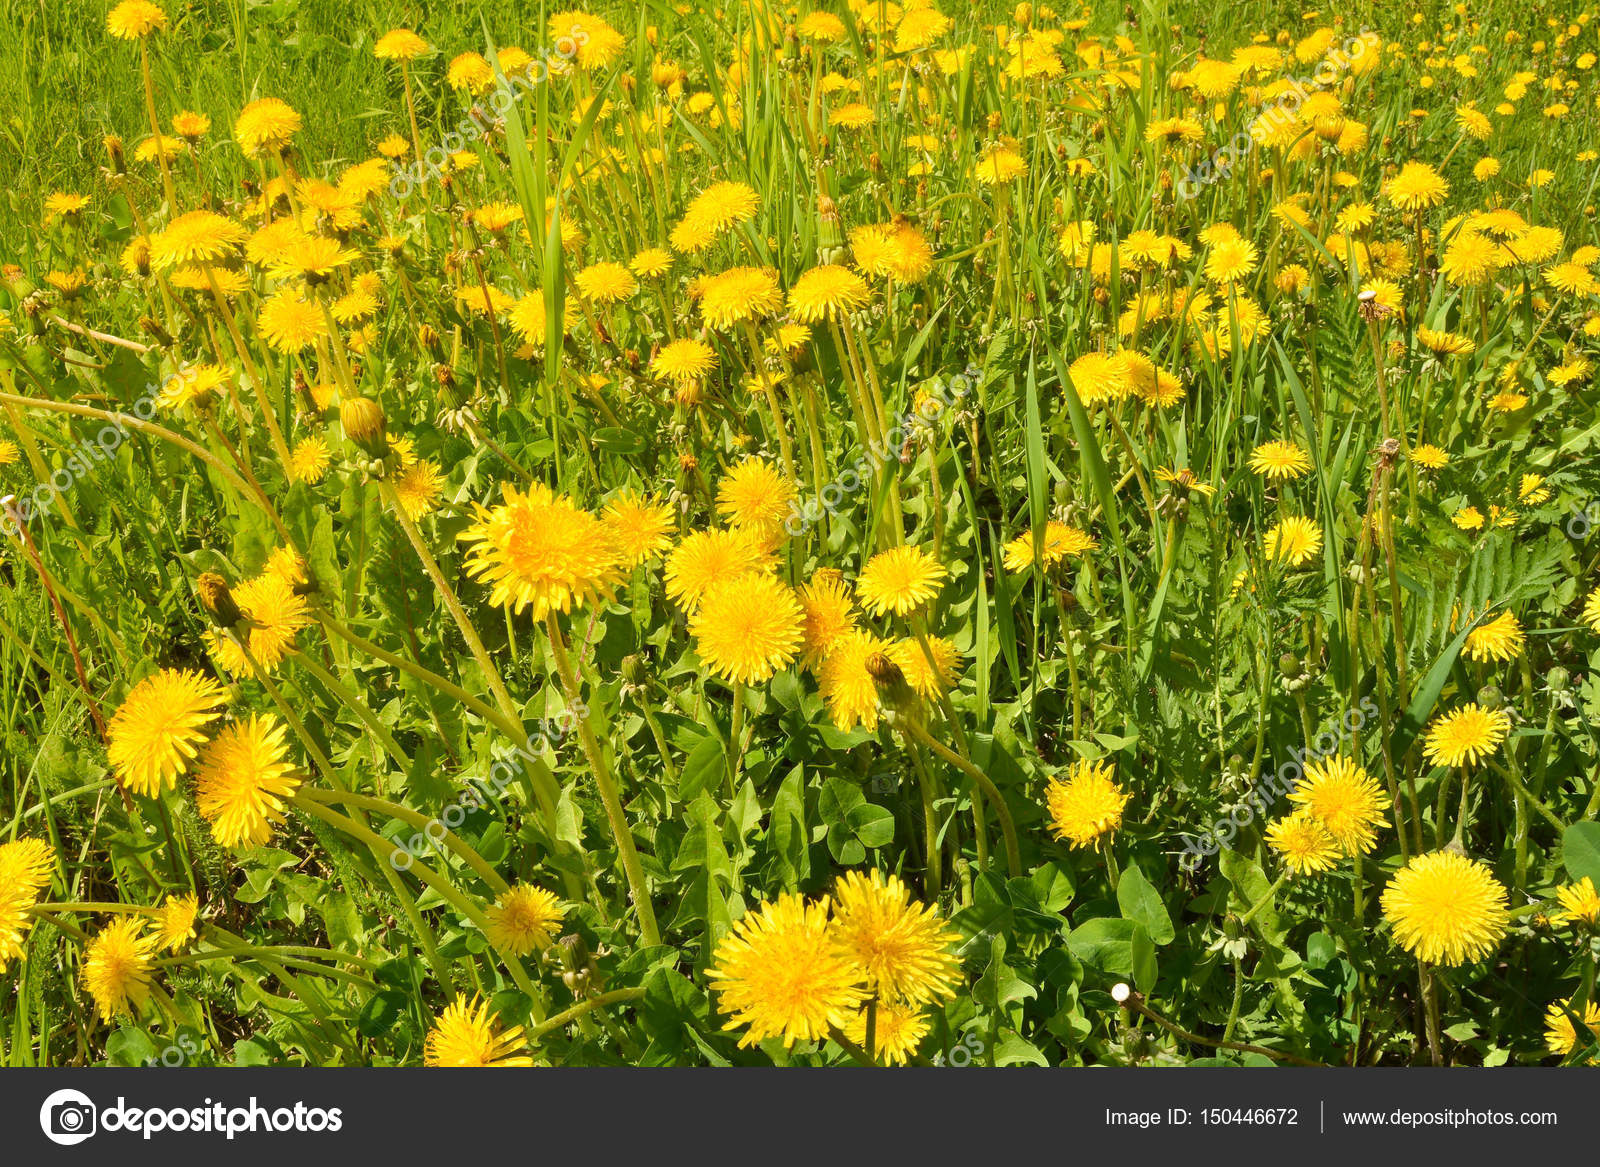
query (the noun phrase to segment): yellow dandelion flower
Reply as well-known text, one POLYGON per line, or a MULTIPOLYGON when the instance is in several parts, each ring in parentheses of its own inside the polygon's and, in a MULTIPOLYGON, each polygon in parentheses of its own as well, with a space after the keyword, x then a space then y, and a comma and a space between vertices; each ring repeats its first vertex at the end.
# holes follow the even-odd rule
POLYGON ((1052 834, 1076 848, 1091 846, 1103 837, 1109 837, 1121 825, 1124 809, 1131 796, 1115 785, 1113 767, 1109 763, 1080 760, 1072 765, 1065 780, 1054 776, 1047 785, 1046 798, 1052 834))
POLYGON ((157 937, 146 933, 146 922, 136 917, 122 917, 109 924, 92 938, 85 952, 81 975, 82 984, 94 1000, 98 1013, 107 1020, 123 1015, 134 1017, 148 997, 153 977, 152 958, 157 948, 157 937))
POLYGON ((488 1004, 458 996, 443 1012, 425 1037, 424 1064, 430 1067, 531 1067, 534 1063, 531 1057, 515 1052, 525 1047, 523 1029, 516 1027, 501 1031, 490 1015, 488 1004))
POLYGON ((876 615, 894 614, 904 616, 916 611, 936 596, 948 574, 945 567, 919 548, 902 545, 874 555, 864 567, 857 582, 857 593, 866 609, 876 615))
POLYGON ((227 702, 227 693, 215 680, 193 671, 163 669, 135 685, 109 722, 107 756, 119 785, 151 799, 176 785, 206 738, 205 728, 227 702))
POLYGON ((197 775, 196 804, 200 814, 210 823, 217 842, 226 847, 263 846, 271 840, 275 826, 287 820, 287 801, 292 798, 302 781, 288 757, 284 726, 271 715, 254 715, 225 727, 202 751, 197 775))
POLYGON ((1305 811, 1299 811, 1271 822, 1265 832, 1265 840, 1269 847, 1281 855, 1285 866, 1293 873, 1299 875, 1313 874, 1330 869, 1336 865, 1340 856, 1340 850, 1332 835, 1317 817, 1305 811))
POLYGON ((689 631, 694 635, 698 654, 710 672, 733 684, 756 684, 766 681, 796 658, 802 643, 802 610, 791 589, 774 575, 763 571, 752 571, 711 585, 689 620, 689 631))
POLYGON ((523 956, 546 950, 554 943, 555 934, 565 915, 566 907, 552 892, 529 884, 516 884, 506 891, 484 913, 487 923, 486 936, 496 948, 515 956, 523 956))
POLYGON ((826 898, 810 906, 799 895, 785 894, 742 917, 716 948, 713 967, 708 973, 723 1013, 729 1016, 725 1030, 746 1029, 739 1045, 752 1046, 768 1038, 781 1038, 787 1049, 798 1041, 822 1040, 832 1028, 845 1026, 868 995, 859 984, 859 968, 842 952, 828 918, 829 904, 826 898))
POLYGON ((835 885, 833 931, 847 957, 861 969, 867 987, 881 997, 907 1005, 925 1006, 953 998, 960 983, 960 962, 951 950, 960 937, 941 918, 935 907, 913 902, 910 892, 898 876, 875 870, 868 873, 853 871, 841 876, 835 885))
POLYGON ((1396 943, 1419 959, 1436 965, 1455 966, 1482 958, 1495 950, 1505 932, 1508 919, 1506 891, 1486 866, 1453 851, 1439 851, 1413 856, 1384 889, 1381 900, 1384 917, 1392 924, 1396 943))
POLYGON ((1345 854, 1368 853, 1377 845, 1375 828, 1387 826, 1383 812, 1388 800, 1381 786, 1354 760, 1340 756, 1307 763, 1304 776, 1290 793, 1290 800, 1319 822, 1345 854))
POLYGON ((1507 711, 1486 709, 1475 703, 1467 703, 1459 708, 1435 718, 1428 727, 1424 742, 1424 756, 1430 763, 1453 767, 1476 764, 1494 752, 1510 733, 1511 719, 1507 711))
POLYGON ((548 612, 564 612, 591 604, 608 593, 620 574, 620 557, 603 522, 538 482, 524 493, 509 485, 504 488, 504 501, 494 508, 476 507, 477 521, 458 537, 471 545, 466 565, 468 573, 490 585, 490 603, 509 607, 518 615, 531 606, 533 620, 543 620, 548 612))

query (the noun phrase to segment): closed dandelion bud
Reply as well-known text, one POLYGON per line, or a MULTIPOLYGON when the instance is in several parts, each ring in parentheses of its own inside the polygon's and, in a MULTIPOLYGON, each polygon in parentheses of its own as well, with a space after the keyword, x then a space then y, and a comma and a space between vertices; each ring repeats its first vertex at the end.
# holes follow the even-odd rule
POLYGON ((1476 700, 1479 705, 1488 710, 1498 710, 1507 704, 1502 691, 1495 685, 1484 685, 1478 692, 1476 700))
POLYGON ((103 145, 108 156, 110 169, 115 173, 119 175, 126 172, 126 162, 122 140, 117 135, 106 135, 103 139, 103 145))
POLYGON ((197 593, 202 607, 214 624, 222 628, 233 628, 242 618, 242 613, 233 597, 227 581, 219 574, 212 572, 201 573, 196 582, 197 593))
POLYGON ((439 345, 439 334, 431 325, 423 324, 419 326, 417 334, 420 345, 431 352, 437 350, 439 345))
POLYGON ((161 323, 152 316, 146 315, 140 317, 140 328, 148 335, 155 339, 158 346, 164 348, 170 348, 174 343, 174 339, 161 323))
POLYGON ((1327 142, 1335 141, 1343 134, 1346 124, 1346 120, 1342 115, 1330 114, 1317 117, 1313 123, 1314 130, 1318 137, 1327 142))
POLYGON ((899 666, 884 652, 879 651, 869 656, 864 663, 865 669, 875 682, 880 700, 885 706, 898 712, 914 708, 916 697, 899 666))
POLYGON ((380 404, 371 398, 356 396, 340 401, 340 420, 347 437, 375 458, 380 458, 387 452, 386 419, 380 404))
POLYGON ((1565 693, 1570 687, 1570 673, 1565 669, 1558 666, 1549 670, 1546 675, 1547 686, 1553 693, 1565 693))
POLYGON ((620 668, 624 680, 631 685, 640 686, 648 682, 649 674, 647 663, 641 654, 631 654, 623 658, 620 668))
POLYGON ((1291 653, 1285 653, 1280 656, 1278 664, 1280 672, 1285 677, 1293 678, 1301 676, 1305 670, 1299 658, 1291 653))

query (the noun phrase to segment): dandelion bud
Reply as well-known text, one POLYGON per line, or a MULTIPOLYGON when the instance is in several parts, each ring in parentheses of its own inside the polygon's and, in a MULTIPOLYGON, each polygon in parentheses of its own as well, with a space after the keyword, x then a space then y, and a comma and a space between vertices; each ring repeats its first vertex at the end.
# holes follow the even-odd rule
POLYGON ((914 707, 916 697, 899 666, 884 652, 879 651, 869 656, 864 663, 864 667, 876 684, 880 701, 887 707, 898 712, 914 707))
POLYGON ((365 451, 379 459, 387 452, 386 419, 380 404, 371 398, 356 396, 342 400, 340 406, 340 419, 346 435, 365 451))
POLYGON ((1478 704, 1488 710, 1498 710, 1507 704, 1502 691, 1495 685, 1484 685, 1478 692, 1476 699, 1478 704))
POLYGON ((1547 687, 1554 693, 1564 693, 1570 688, 1570 673, 1565 669, 1558 666, 1549 670, 1546 674, 1547 687))
POLYGON ((227 581, 219 574, 212 572, 201 573, 196 582, 196 587, 201 605, 215 625, 222 628, 233 628, 242 618, 242 613, 232 595, 227 581))
POLYGON ((107 153, 111 170, 118 175, 126 172, 126 162, 122 140, 117 135, 106 135, 103 139, 103 146, 107 153))
POLYGON ((649 676, 648 666, 642 654, 631 654, 623 658, 620 668, 621 673, 625 681, 630 685, 641 686, 648 682, 649 676))
POLYGON ((1346 125, 1346 120, 1342 115, 1334 114, 1325 114, 1314 119, 1313 128, 1318 137, 1327 142, 1337 141, 1343 133, 1346 125))
POLYGON ((437 350, 439 343, 439 335, 431 325, 423 324, 419 326, 417 334, 419 342, 424 349, 431 351, 437 350))

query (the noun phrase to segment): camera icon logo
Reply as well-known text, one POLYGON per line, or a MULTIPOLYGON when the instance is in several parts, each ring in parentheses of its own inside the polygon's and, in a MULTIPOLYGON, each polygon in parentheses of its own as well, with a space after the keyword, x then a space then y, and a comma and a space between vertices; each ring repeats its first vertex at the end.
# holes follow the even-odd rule
POLYGON ((87 1096, 77 1090, 63 1089, 53 1093, 44 1100, 40 1110, 40 1124, 44 1135, 56 1144, 69 1146, 81 1143, 94 1135, 97 1130, 97 1107, 87 1096))

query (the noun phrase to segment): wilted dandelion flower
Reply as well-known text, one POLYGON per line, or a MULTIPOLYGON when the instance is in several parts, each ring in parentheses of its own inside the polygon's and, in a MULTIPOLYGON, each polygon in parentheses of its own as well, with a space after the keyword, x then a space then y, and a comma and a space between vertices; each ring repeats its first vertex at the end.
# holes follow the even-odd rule
POLYGON ((1585 876, 1574 883, 1557 888, 1557 897, 1562 907, 1552 915, 1552 919, 1559 924, 1585 924, 1592 927, 1600 923, 1600 897, 1590 877, 1585 876))
POLYGON ((1509 734, 1511 723, 1509 714, 1504 710, 1488 710, 1475 703, 1467 703, 1459 708, 1435 718, 1428 727, 1424 742, 1424 756, 1430 763, 1451 766, 1475 764, 1493 753, 1509 734))
POLYGON ((173 953, 179 952, 196 934, 195 924, 199 909, 198 895, 191 894, 184 896, 168 896, 156 916, 156 942, 158 948, 164 948, 173 953))
POLYGON ((846 955, 861 969, 868 988, 884 999, 915 1005, 929 1005, 953 998, 960 981, 960 963, 951 950, 960 938, 940 916, 935 907, 913 902, 911 894, 898 876, 875 870, 868 873, 849 871, 836 881, 834 897, 834 932, 846 955))
POLYGON ((1318 818, 1303 810, 1275 820, 1267 828, 1264 835, 1268 846, 1280 854, 1286 867, 1297 875, 1313 874, 1330 869, 1336 865, 1341 852, 1332 835, 1318 818))
POLYGON ((119 1015, 135 1016, 135 1010, 142 1007, 148 996, 153 975, 152 957, 157 949, 157 937, 147 934, 145 921, 136 917, 124 917, 111 922, 91 940, 85 953, 81 975, 83 985, 93 999, 100 1016, 108 1020, 119 1015))
POLYGON ((763 571, 753 571, 711 585, 688 622, 691 633, 696 637, 698 654, 710 672, 731 683, 760 684, 794 660, 802 644, 802 610, 791 589, 774 575, 763 571))
POLYGON ((1486 866, 1453 851, 1437 851, 1412 857, 1385 888, 1381 899, 1384 917, 1392 923, 1396 941, 1408 952, 1431 964, 1454 966, 1484 957, 1497 947, 1508 925, 1507 892, 1486 866))
POLYGON ((248 157, 255 158, 263 154, 271 154, 284 148, 302 125, 301 115, 281 99, 269 97, 250 102, 241 110, 234 127, 236 141, 248 157))
POLYGON ((1263 540, 1263 549, 1267 559, 1297 567, 1304 564, 1320 551, 1322 544, 1322 534, 1320 526, 1313 520, 1305 517, 1291 516, 1281 520, 1268 529, 1263 540))
POLYGON ((1290 793, 1290 800, 1319 822, 1345 854, 1368 853, 1376 846, 1375 828, 1387 825, 1383 812, 1388 800, 1380 785, 1354 760, 1339 755, 1306 764, 1304 776, 1290 793))
POLYGON ((879 616, 891 613, 903 616, 917 610, 936 596, 948 574, 944 566, 919 548, 902 545, 879 553, 869 560, 857 580, 857 593, 866 609, 879 616))
POLYGON ((748 1028, 738 1044, 751 1047, 768 1038, 781 1038, 786 1049, 796 1042, 825 1039, 831 1028, 846 1026, 866 997, 856 964, 843 952, 828 918, 828 899, 809 905, 799 895, 785 894, 742 917, 716 948, 713 967, 707 974, 720 998, 720 1009, 731 1018, 724 1029, 748 1028))
POLYGON ((1307 453, 1296 443, 1286 440, 1270 440, 1256 447, 1251 455, 1249 463, 1251 470, 1257 474, 1275 481, 1297 479, 1311 469, 1311 461, 1307 453))
POLYGON ((173 789, 206 738, 205 728, 227 702, 226 691, 212 679, 194 671, 163 669, 135 684, 108 725, 107 757, 119 785, 145 797, 157 797, 163 789, 173 789))
POLYGON ((1494 619, 1478 626, 1469 633, 1464 650, 1470 659, 1481 662, 1490 661, 1502 662, 1514 659, 1521 653, 1525 639, 1521 626, 1513 613, 1505 611, 1494 619))
POLYGON ((1079 760, 1070 767, 1067 778, 1052 777, 1047 787, 1046 799, 1052 833, 1075 848, 1091 846, 1103 837, 1109 837, 1121 825, 1124 808, 1131 796, 1116 785, 1112 766, 1108 763, 1079 760))
POLYGON ((640 496, 632 492, 626 492, 608 501, 601 517, 625 566, 633 567, 664 552, 670 544, 670 536, 675 523, 673 509, 669 506, 640 496))
POLYGON ((542 484, 534 482, 524 494, 511 485, 504 486, 504 502, 492 508, 476 507, 477 521, 458 537, 470 545, 466 567, 469 574, 489 584, 491 604, 507 606, 519 614, 531 606, 533 620, 543 620, 548 612, 564 612, 593 602, 608 591, 619 575, 620 558, 603 522, 542 484))
POLYGON ((516 1054, 525 1045, 521 1026, 500 1031, 489 1013, 489 1006, 475 998, 471 1002, 459 995, 442 1013, 425 1038, 424 1065, 432 1067, 532 1067, 532 1057, 516 1054))
POLYGON ((502 894, 484 913, 487 923, 486 936, 496 948, 516 956, 523 956, 548 949, 554 941, 556 932, 565 914, 566 908, 554 894, 544 889, 528 884, 516 884, 502 894))
MULTIPOLYGON (((1042 558, 1045 566, 1052 566, 1068 556, 1080 556, 1097 549, 1098 544, 1093 537, 1075 527, 1060 521, 1050 520, 1046 524, 1042 545, 1042 558)), ((1028 530, 1004 545, 1004 566, 1007 571, 1018 572, 1025 571, 1035 564, 1035 538, 1033 530, 1028 530)))
POLYGON ((202 751, 197 774, 196 806, 210 824, 218 842, 226 847, 260 846, 270 842, 274 826, 286 820, 286 804, 302 783, 287 755, 284 726, 270 715, 254 715, 225 727, 202 751))

